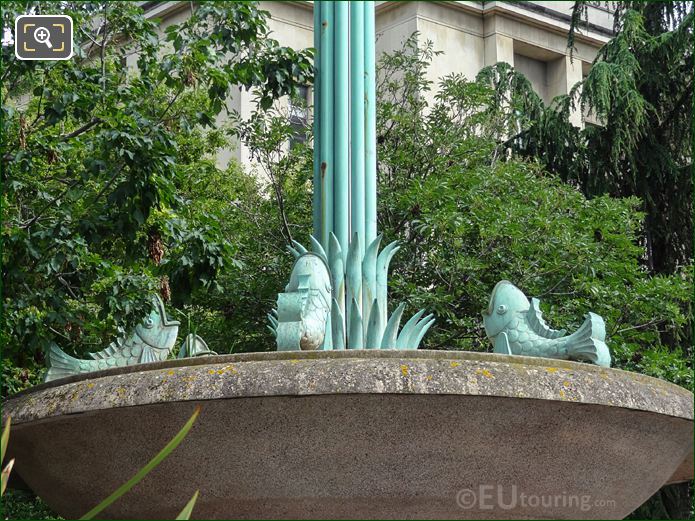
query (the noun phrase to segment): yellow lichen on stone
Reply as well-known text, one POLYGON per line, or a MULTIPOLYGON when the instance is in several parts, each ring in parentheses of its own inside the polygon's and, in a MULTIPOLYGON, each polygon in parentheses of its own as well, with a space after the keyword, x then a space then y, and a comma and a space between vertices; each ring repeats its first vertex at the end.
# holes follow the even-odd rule
POLYGON ((170 370, 166 373, 169 375, 173 375, 175 374, 173 370, 170 370))
POLYGON ((432 375, 427 375, 426 378, 428 381, 432 380, 432 375))
POLYGON ((558 371, 558 368, 552 367, 548 367, 547 366, 546 371, 550 373, 554 373, 558 371))
POLYGON ((87 384, 87 387, 90 389, 94 387, 95 385, 95 384, 90 382, 90 383, 87 384))
POLYGON ((400 366, 401 370, 403 376, 408 376, 409 369, 407 365, 402 365, 400 366))
POLYGON ((560 389, 559 394, 562 399, 565 399, 566 395, 564 391, 565 390, 561 390, 560 389))
POLYGON ((475 373, 479 375, 482 375, 486 377, 487 378, 494 378, 493 374, 488 370, 486 369, 482 369, 478 368, 480 369, 476 369, 475 373))
POLYGON ((207 372, 212 375, 213 374, 215 374, 215 370, 211 369, 207 372))
POLYGON ((570 382, 568 381, 564 381, 563 384, 563 386, 567 388, 570 387, 570 382))
POLYGON ((455 368, 459 366, 460 364, 459 362, 453 361, 450 364, 451 368, 455 368))

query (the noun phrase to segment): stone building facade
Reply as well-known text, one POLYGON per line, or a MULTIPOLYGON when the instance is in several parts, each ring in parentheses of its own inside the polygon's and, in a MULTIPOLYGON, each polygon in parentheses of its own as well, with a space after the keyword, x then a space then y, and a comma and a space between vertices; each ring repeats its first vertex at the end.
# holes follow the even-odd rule
MULTIPOLYGON (((377 54, 399 48, 405 40, 417 31, 422 41, 430 40, 441 54, 434 57, 428 77, 436 84, 440 78, 451 73, 460 73, 472 80, 483 67, 502 61, 509 63, 526 76, 542 99, 548 102, 558 95, 568 92, 587 72, 599 49, 613 35, 613 13, 597 2, 588 2, 588 22, 576 37, 574 57, 570 59, 567 41, 572 1, 523 1, 511 2, 489 1, 376 1, 377 54)), ((284 45, 299 49, 313 46, 313 2, 305 1, 282 2, 276 1, 262 1, 261 6, 272 15, 269 24, 274 38, 284 45)), ((161 19, 162 30, 170 24, 179 23, 190 15, 192 3, 180 1, 142 3, 148 17, 161 19)), ((252 109, 252 93, 240 91, 228 101, 229 107, 247 117, 252 109)), ((221 167, 233 158, 244 164, 249 164, 248 152, 241 145, 233 149, 221 151, 218 160, 221 167)), ((581 115, 574 114, 575 124, 581 125, 581 115)), ((309 102, 311 93, 308 88, 306 94, 309 102)))

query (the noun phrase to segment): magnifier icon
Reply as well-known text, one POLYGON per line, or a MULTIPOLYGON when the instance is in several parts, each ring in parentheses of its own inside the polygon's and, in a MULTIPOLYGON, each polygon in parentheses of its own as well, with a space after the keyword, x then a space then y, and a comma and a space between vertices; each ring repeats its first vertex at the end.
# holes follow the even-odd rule
POLYGON ((52 44, 50 42, 50 31, 44 27, 38 27, 34 32, 34 37, 37 42, 44 44, 50 49, 52 48, 52 44))

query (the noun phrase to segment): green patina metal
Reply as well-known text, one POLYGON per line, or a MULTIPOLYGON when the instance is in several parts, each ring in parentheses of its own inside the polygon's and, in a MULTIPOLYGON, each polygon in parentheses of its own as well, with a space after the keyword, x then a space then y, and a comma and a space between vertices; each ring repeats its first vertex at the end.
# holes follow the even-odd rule
POLYGON ((176 341, 180 322, 168 319, 165 311, 164 304, 157 295, 154 299, 154 307, 149 316, 139 324, 127 335, 120 337, 103 350, 95 353, 90 353, 92 360, 77 359, 66 354, 55 344, 51 345, 48 356, 49 368, 44 381, 49 381, 82 373, 122 366, 167 360, 176 341))
POLYGON ((566 330, 554 330, 548 327, 543 319, 539 300, 533 297, 530 302, 524 294, 510 282, 503 280, 495 286, 487 308, 483 313, 483 317, 486 334, 493 344, 495 353, 543 357, 591 362, 609 368, 611 361, 610 353, 605 342, 605 325, 602 317, 591 312, 586 315, 584 322, 574 334, 566 335, 566 330))
POLYGON ((278 295, 277 309, 268 315, 271 331, 276 335, 278 350, 405 349, 416 349, 427 331, 435 323, 432 315, 423 316, 425 311, 418 312, 398 331, 405 306, 401 304, 387 320, 388 307, 386 281, 389 262, 399 247, 392 242, 379 253, 380 235, 367 248, 363 257, 360 236, 355 233, 346 253, 342 251, 337 236, 331 234, 328 252, 312 237, 312 251, 295 242, 290 250, 297 258, 286 291, 278 295), (364 300, 370 303, 368 308, 363 307, 364 300))
POLYGON ((178 357, 179 359, 186 358, 217 355, 217 353, 209 349, 208 345, 198 334, 191 333, 186 336, 179 350, 178 357))
MULTIPOLYGON (((393 242, 379 252, 381 237, 376 235, 375 51, 374 2, 348 2, 316 1, 314 11, 315 43, 317 54, 314 99, 315 108, 314 230, 311 252, 296 242, 290 249, 297 259, 288 288, 278 296, 278 307, 269 318, 279 350, 318 349, 416 349, 435 319, 420 310, 398 331, 405 306, 401 303, 389 318, 387 296, 389 262, 400 247, 393 242)), ((589 361, 602 366, 610 366, 610 354, 605 343, 605 324, 600 316, 589 312, 583 325, 572 335, 550 329, 543 320, 537 299, 528 300, 521 291, 506 280, 496 286, 484 316, 485 329, 497 353, 589 361)))
POLYGON ((421 311, 398 332, 405 305, 400 305, 389 319, 387 297, 388 265, 399 247, 393 242, 379 252, 381 237, 376 235, 375 60, 374 2, 315 2, 314 27, 321 30, 314 40, 317 50, 314 102, 316 115, 314 130, 314 229, 311 252, 297 242, 290 249, 297 258, 290 281, 284 293, 279 294, 277 309, 269 316, 270 328, 276 336, 278 350, 315 349, 415 349, 435 320, 421 311))
POLYGON ((375 29, 375 1, 363 2, 364 16, 364 51, 365 117, 365 226, 365 244, 370 244, 377 236, 376 179, 377 164, 376 159, 376 82, 375 49, 376 38, 375 29))
POLYGON ((297 257, 290 279, 284 293, 279 293, 277 311, 268 316, 271 330, 283 342, 278 342, 278 350, 317 350, 326 340, 327 319, 331 306, 332 284, 325 256, 307 251, 298 243, 293 251, 297 257))
MULTIPOLYGON (((180 322, 168 319, 163 302, 158 296, 153 296, 154 307, 149 316, 127 334, 118 338, 102 351, 88 354, 92 360, 78 359, 67 354, 54 344, 51 345, 48 354, 49 368, 45 378, 46 382, 74 375, 112 368, 147 363, 164 361, 169 357, 176 342, 180 322)), ((205 341, 198 334, 190 333, 184 340, 179 351, 178 358, 185 358, 216 355, 217 353, 209 349, 205 341)))

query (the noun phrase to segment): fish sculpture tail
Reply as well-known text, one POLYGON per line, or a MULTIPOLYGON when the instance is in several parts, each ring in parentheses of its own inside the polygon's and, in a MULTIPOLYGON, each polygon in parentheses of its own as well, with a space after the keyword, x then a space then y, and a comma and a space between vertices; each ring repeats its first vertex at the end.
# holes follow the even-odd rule
POLYGON ((70 356, 64 352, 54 343, 51 343, 49 351, 49 369, 45 378, 46 382, 57 379, 75 375, 81 373, 80 364, 80 360, 70 356))
POLYGON ((571 359, 590 361, 600 366, 606 367, 610 367, 611 358, 609 350, 605 342, 605 324, 601 316, 589 312, 586 316, 585 320, 580 328, 568 338, 568 353, 571 359))

